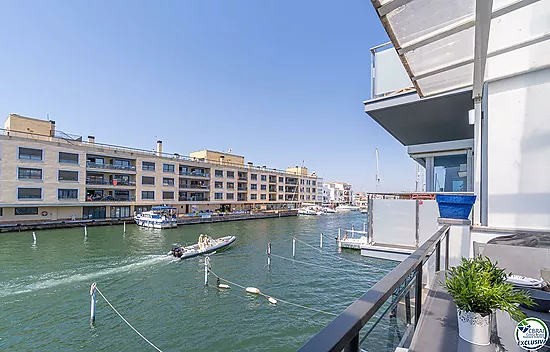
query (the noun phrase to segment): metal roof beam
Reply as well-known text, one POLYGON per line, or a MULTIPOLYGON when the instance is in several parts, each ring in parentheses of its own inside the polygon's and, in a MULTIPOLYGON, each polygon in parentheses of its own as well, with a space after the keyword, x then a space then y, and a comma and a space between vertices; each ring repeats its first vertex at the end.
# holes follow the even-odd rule
POLYGON ((487 54, 491 21, 492 9, 493 0, 486 0, 484 1, 476 1, 475 22, 475 34, 474 55, 473 94, 473 99, 481 97, 483 88, 487 54))
POLYGON ((383 5, 380 5, 378 1, 375 2, 377 2, 379 6, 376 6, 379 16, 384 16, 390 12, 406 4, 413 0, 394 0, 392 1, 387 3, 383 5))
MULTIPOLYGON (((474 26, 475 22, 474 16, 471 16, 434 32, 410 42, 404 43, 401 47, 397 49, 399 55, 401 55, 426 45, 474 26)), ((495 10, 490 17, 493 19, 499 17, 508 13, 532 4, 540 0, 518 0, 512 3, 495 10)))

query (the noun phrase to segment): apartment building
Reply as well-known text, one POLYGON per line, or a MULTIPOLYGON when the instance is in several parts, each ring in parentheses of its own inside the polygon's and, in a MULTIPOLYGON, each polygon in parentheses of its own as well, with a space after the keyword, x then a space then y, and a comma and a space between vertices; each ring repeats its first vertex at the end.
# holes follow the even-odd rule
POLYGON ((351 184, 343 182, 328 182, 324 184, 328 187, 329 197, 329 202, 334 205, 347 204, 351 204, 353 199, 352 198, 352 188, 351 184))
POLYGON ((297 207, 301 202, 315 200, 317 195, 317 177, 315 173, 309 174, 307 168, 296 166, 281 170, 255 165, 251 162, 246 163, 243 156, 207 150, 198 151, 186 156, 164 153, 162 149, 162 141, 158 141, 154 151, 97 143, 92 135, 85 140, 80 136, 67 134, 57 130, 54 121, 47 121, 10 114, 0 135, 0 222, 70 219, 94 219, 127 217, 160 204, 176 206, 180 213, 190 213, 202 210, 284 209, 297 207))

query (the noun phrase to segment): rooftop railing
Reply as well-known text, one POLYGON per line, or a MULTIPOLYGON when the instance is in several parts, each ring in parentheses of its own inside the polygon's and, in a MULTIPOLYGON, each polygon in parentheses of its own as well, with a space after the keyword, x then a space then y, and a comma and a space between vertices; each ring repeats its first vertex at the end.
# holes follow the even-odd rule
MULTIPOLYGON (((390 317, 396 315, 397 306, 401 300, 405 299, 405 317, 408 330, 407 335, 412 336, 422 310, 423 268, 431 256, 435 254, 435 270, 439 271, 441 267, 441 242, 445 241, 444 269, 448 269, 449 247, 449 225, 444 225, 434 235, 357 300, 298 350, 302 352, 312 352, 329 351, 333 352, 350 351, 358 352, 365 343, 369 343, 367 340, 380 321, 390 313, 390 317), (414 294, 414 315, 411 314, 411 294, 414 294)), ((393 351, 399 344, 400 340, 395 346, 386 346, 393 351)))
MULTIPOLYGON (((54 136, 50 136, 21 131, 9 130, 0 128, 0 136, 13 137, 46 142, 56 142, 63 141, 68 144, 73 146, 77 145, 97 150, 98 153, 103 154, 107 153, 118 155, 122 157, 134 157, 141 156, 160 157, 185 162, 189 162, 191 166, 195 165, 204 165, 205 169, 215 165, 224 166, 228 166, 245 171, 242 172, 268 172, 286 175, 294 175, 306 178, 316 178, 316 176, 307 175, 300 175, 295 172, 289 172, 279 169, 269 169, 258 166, 249 166, 242 164, 216 160, 209 160, 181 155, 177 153, 159 153, 154 150, 149 150, 94 142, 90 142, 79 140, 80 138, 72 139, 79 136, 75 136, 58 131, 55 132, 54 136)), ((211 177, 206 172, 204 177, 211 177)), ((185 163, 179 164, 184 165, 185 163)))

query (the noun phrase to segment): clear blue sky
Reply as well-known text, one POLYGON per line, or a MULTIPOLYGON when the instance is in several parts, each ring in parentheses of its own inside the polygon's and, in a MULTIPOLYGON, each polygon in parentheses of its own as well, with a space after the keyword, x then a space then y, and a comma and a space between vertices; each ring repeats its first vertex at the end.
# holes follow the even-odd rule
POLYGON ((364 113, 362 101, 370 97, 370 48, 388 40, 369 0, 327 1, 260 1, 256 0, 184 1, 0 1, 0 118, 4 119, 10 113, 55 120, 58 129, 70 133, 95 136, 98 142, 153 149, 157 139, 164 140, 164 151, 183 154, 202 149, 229 150, 246 157, 247 161, 278 168, 304 163, 327 181, 349 181, 356 190, 375 190, 374 146, 380 150, 381 191, 413 190, 415 178, 415 167, 402 146, 364 113))

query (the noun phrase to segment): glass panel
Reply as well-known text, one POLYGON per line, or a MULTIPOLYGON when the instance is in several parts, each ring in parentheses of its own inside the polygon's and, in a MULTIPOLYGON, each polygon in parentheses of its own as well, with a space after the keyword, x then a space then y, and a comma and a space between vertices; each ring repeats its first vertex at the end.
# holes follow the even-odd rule
POLYGON ((550 1, 541 1, 511 12, 505 15, 499 17, 491 21, 488 52, 490 53, 497 50, 517 44, 542 35, 550 33, 550 1))
POLYGON ((467 192, 467 154, 461 154, 457 155, 438 156, 434 157, 434 190, 437 192, 467 192))
POLYGON ((471 86, 473 81, 473 64, 469 64, 461 67, 438 74, 418 80, 417 82, 425 96, 434 95, 446 91, 471 86))
POLYGON ((466 59, 472 59, 474 56, 474 27, 462 31, 421 47, 413 51, 407 52, 405 56, 414 75, 417 75, 427 71, 432 71, 438 68, 466 59))
POLYGON ((425 35, 454 23, 473 16, 475 5, 475 0, 413 0, 386 15, 388 20, 400 45, 419 38, 425 35))

